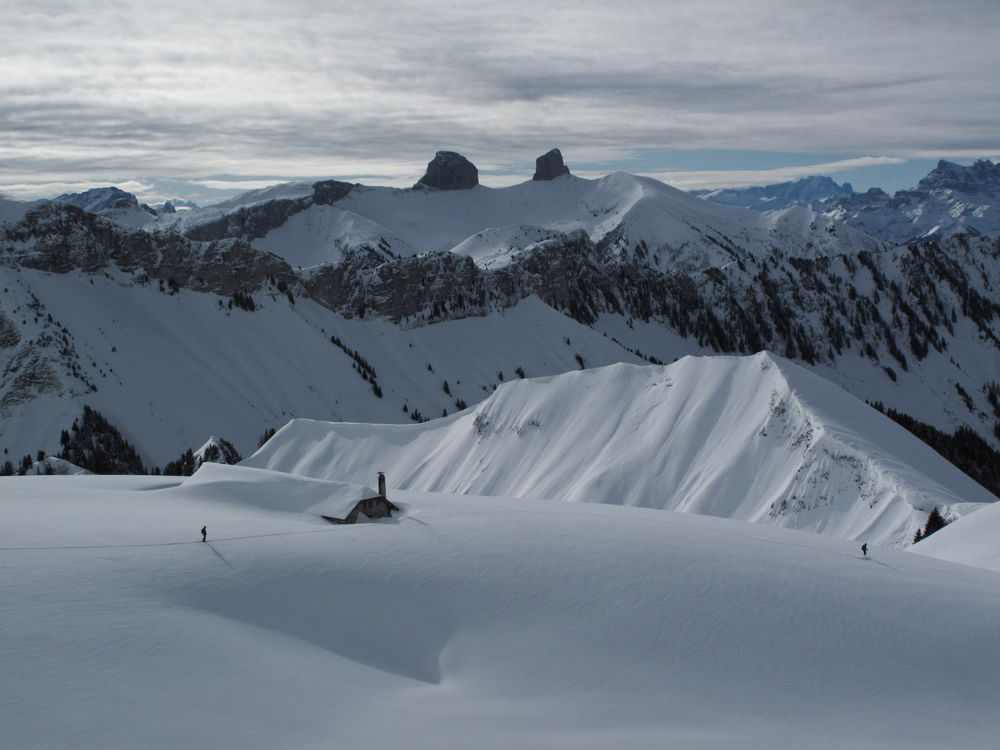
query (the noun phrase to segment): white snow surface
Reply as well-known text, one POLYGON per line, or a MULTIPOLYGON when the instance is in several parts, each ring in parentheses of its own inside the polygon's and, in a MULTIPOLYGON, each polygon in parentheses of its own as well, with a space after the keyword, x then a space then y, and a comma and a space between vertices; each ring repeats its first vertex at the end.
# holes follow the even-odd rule
POLYGON ((184 483, 149 477, 26 477, 0 480, 0 720, 4 744, 13 748, 373 748, 762 748, 992 748, 1000 728, 999 574, 875 546, 865 560, 854 542, 712 518, 633 508, 390 491, 403 515, 357 526, 330 526, 315 514, 325 498, 363 489, 271 472, 209 464, 184 483))
POLYGON ((915 552, 950 561, 1000 571, 1000 503, 975 512, 974 516, 959 518, 912 547, 915 552))
POLYGON ((360 481, 384 469, 392 486, 417 490, 605 503, 675 510, 779 525, 887 545, 905 546, 934 505, 955 516, 970 512, 997 499, 908 432, 840 388, 793 363, 765 352, 749 357, 688 357, 668 366, 618 365, 505 384, 477 407, 424 425, 370 425, 294 420, 243 464, 314 477, 360 481))

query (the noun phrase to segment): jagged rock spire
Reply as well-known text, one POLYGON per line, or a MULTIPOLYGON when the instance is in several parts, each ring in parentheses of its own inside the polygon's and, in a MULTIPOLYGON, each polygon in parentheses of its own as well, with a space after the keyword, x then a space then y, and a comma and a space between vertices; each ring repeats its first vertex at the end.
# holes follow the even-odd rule
POLYGON ((536 169, 532 180, 539 181, 547 181, 569 173, 569 169, 564 163, 562 155, 558 148, 554 148, 536 159, 536 169))

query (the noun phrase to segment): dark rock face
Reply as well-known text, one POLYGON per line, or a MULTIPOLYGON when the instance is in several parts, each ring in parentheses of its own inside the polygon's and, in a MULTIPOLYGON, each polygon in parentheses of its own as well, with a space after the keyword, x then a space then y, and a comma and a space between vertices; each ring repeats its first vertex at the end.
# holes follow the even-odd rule
POLYGON ((273 254, 257 252, 244 240, 229 238, 215 241, 197 242, 173 232, 151 233, 127 229, 68 204, 47 202, 27 213, 22 221, 0 234, 0 242, 16 242, 30 247, 6 255, 6 262, 53 273, 66 273, 75 269, 94 274, 114 264, 122 271, 144 275, 146 279, 158 279, 176 286, 225 295, 259 289, 271 280, 295 288, 299 279, 288 263, 273 254))
POLYGON ((318 205, 330 205, 342 199, 351 191, 354 186, 352 184, 335 180, 327 180, 317 182, 313 184, 313 202, 318 205))
POLYGON ((547 181, 569 173, 569 169, 564 163, 562 155, 558 148, 554 148, 536 159, 536 169, 532 180, 539 181, 547 181))
POLYGON ((219 217, 215 220, 196 225, 184 231, 184 235, 189 239, 201 242, 208 242, 236 238, 242 239, 248 242, 265 236, 268 232, 281 225, 292 216, 311 206, 312 198, 304 199, 278 199, 263 203, 243 207, 219 217))
POLYGON ((472 188, 479 184, 478 177, 478 169, 467 159, 458 153, 446 151, 439 151, 428 165, 426 172, 414 187, 421 186, 435 188, 441 190, 459 190, 472 188))

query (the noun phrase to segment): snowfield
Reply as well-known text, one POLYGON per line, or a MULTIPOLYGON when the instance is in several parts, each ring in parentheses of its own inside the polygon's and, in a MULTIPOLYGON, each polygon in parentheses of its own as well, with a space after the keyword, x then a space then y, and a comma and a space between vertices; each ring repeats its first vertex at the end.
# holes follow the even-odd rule
POLYGON ((950 561, 1000 571, 1000 504, 995 504, 976 513, 974 517, 962 518, 940 530, 912 547, 915 552, 950 561))
POLYGON ((934 506, 953 518, 998 500, 915 437, 847 392, 796 364, 765 352, 751 357, 686 357, 668 366, 617 365, 503 384, 488 400, 461 413, 420 425, 369 425, 295 420, 286 426, 245 464, 320 478, 362 481, 383 469, 396 486, 425 491, 604 503, 676 510, 784 526, 894 546, 906 546, 934 506))
POLYGON ((0 723, 4 746, 21 748, 332 747, 398 748, 992 748, 1000 727, 999 575, 877 546, 865 560, 854 542, 706 517, 595 504, 550 503, 389 490, 402 516, 354 526, 330 526, 316 515, 324 506, 371 490, 249 468, 207 465, 185 483, 145 477, 27 477, 1 480, 0 567, 0 723), (201 525, 208 524, 209 543, 199 542, 201 525))

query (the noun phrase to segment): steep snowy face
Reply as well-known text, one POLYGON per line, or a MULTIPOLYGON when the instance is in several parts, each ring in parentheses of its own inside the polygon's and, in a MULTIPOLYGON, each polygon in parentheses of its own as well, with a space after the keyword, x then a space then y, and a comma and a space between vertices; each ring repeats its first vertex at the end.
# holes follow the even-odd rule
POLYGON ((322 423, 297 419, 284 428, 244 465, 331 479, 359 481, 382 468, 393 484, 405 489, 607 503, 685 511, 779 525, 903 547, 934 505, 957 514, 997 500, 910 434, 837 387, 787 361, 763 353, 749 358, 686 358, 666 367, 621 365, 508 384, 476 408, 426 425, 401 426, 322 423))

